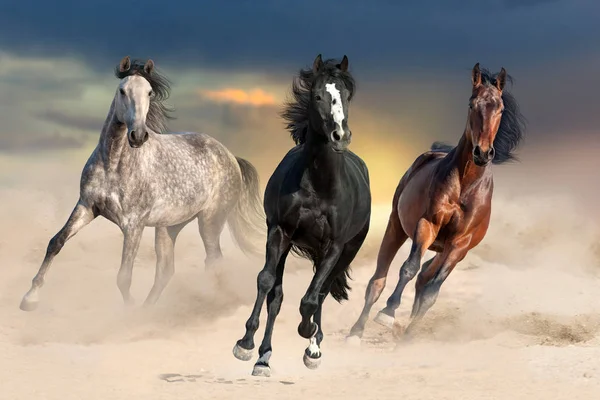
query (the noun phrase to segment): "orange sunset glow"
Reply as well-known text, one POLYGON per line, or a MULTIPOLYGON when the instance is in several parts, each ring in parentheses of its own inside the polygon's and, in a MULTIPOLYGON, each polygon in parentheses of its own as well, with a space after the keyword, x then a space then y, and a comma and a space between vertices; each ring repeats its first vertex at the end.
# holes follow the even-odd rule
POLYGON ((226 102, 244 105, 258 106, 273 105, 277 103, 274 95, 267 92, 259 88, 252 89, 248 91, 234 88, 227 88, 219 90, 199 90, 200 95, 213 101, 218 102, 226 102))

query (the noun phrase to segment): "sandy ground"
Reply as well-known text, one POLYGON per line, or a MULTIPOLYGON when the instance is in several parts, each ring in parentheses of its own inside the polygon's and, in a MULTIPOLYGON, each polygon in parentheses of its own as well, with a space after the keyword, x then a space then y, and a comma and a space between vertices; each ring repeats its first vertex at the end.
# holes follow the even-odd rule
MULTIPOLYGON (((486 240, 465 259, 448 279, 417 340, 396 348, 392 333, 370 321, 361 348, 348 347, 343 340, 362 307, 365 286, 374 269, 374 259, 389 209, 387 204, 375 207, 371 234, 353 269, 351 300, 341 305, 328 298, 324 312, 323 362, 315 372, 305 368, 301 359, 308 342, 297 335, 298 305, 313 273, 305 261, 291 259, 284 280, 285 301, 275 329, 271 379, 251 377, 253 362, 240 362, 230 352, 241 335, 255 297, 255 278, 264 260, 246 258, 232 245, 227 232, 222 236, 226 258, 218 274, 206 274, 203 267, 204 251, 195 224, 185 228, 176 247, 176 275, 154 309, 124 309, 115 280, 121 252, 121 234, 115 226, 100 218, 67 243, 48 274, 38 311, 26 314, 17 307, 42 259, 48 239, 62 226, 77 198, 80 167, 62 166, 60 158, 27 166, 27 162, 1 162, 0 189, 0 400, 38 399, 254 399, 285 395, 289 398, 370 399, 591 399, 600 398, 600 236, 590 219, 577 214, 569 196, 557 198, 496 194, 493 221, 486 240)), ((134 271, 133 295, 141 304, 154 279, 153 231, 146 230, 134 271)), ((379 310, 395 284, 399 267, 409 251, 405 244, 393 264, 387 289, 373 311, 379 310)), ((407 322, 414 291, 412 283, 405 292, 399 320, 407 322)), ((262 340, 265 311, 255 342, 262 340)))

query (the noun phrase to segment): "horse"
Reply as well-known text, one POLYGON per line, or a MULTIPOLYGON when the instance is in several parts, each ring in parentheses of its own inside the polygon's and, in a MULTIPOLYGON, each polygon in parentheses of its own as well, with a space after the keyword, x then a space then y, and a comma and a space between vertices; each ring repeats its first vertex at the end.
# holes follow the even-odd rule
POLYGON ((303 357, 305 367, 316 369, 322 360, 320 346, 323 339, 321 319, 323 302, 329 293, 338 303, 348 299, 348 281, 350 264, 362 245, 369 230, 371 207, 370 181, 367 167, 363 160, 348 149, 352 134, 348 124, 348 108, 355 92, 355 81, 348 69, 347 55, 340 61, 332 59, 323 61, 320 53, 314 60, 312 69, 301 69, 292 84, 293 100, 288 100, 281 114, 296 145, 285 156, 276 168, 267 184, 264 197, 264 207, 267 224, 267 237, 265 263, 257 278, 257 297, 251 314, 245 325, 246 333, 233 348, 234 357, 244 361, 251 359, 262 306, 266 298, 268 315, 263 341, 259 348, 259 357, 252 374, 256 376, 270 376, 271 339, 275 322, 283 300, 282 282, 286 259, 290 251, 313 262, 314 275, 300 303, 301 322, 298 327, 299 336, 310 340, 303 357))
POLYGON ((503 164, 517 159, 514 152, 525 135, 525 120, 514 97, 505 88, 506 80, 512 80, 503 67, 499 73, 492 75, 476 63, 471 72, 472 94, 470 98, 466 128, 456 147, 435 141, 429 151, 420 155, 402 177, 394 194, 391 213, 378 255, 376 269, 366 288, 364 308, 358 319, 351 329, 347 340, 360 342, 371 308, 383 291, 391 263, 403 243, 410 237, 412 241, 411 252, 399 271, 399 280, 385 307, 377 314, 375 321, 391 329, 395 321, 395 311, 399 307, 403 290, 419 271, 424 252, 428 249, 438 254, 424 263, 416 281, 416 291, 410 321, 404 332, 404 340, 414 336, 414 329, 437 299, 441 286, 458 263, 485 237, 490 221, 493 184, 492 164, 503 164))
POLYGON ((182 228, 196 218, 206 251, 205 268, 210 270, 223 256, 220 245, 220 235, 226 223, 237 245, 247 254, 259 254, 254 241, 263 234, 264 215, 261 208, 258 173, 252 164, 246 160, 235 156, 221 143, 207 134, 186 132, 172 133, 167 132, 167 123, 172 117, 173 110, 164 104, 170 94, 170 81, 155 69, 153 60, 133 60, 126 55, 115 68, 115 75, 120 80, 97 144, 81 173, 79 198, 65 225, 49 242, 43 262, 32 282, 31 288, 23 297, 20 308, 25 311, 35 310, 39 302, 39 292, 52 261, 68 240, 99 215, 118 225, 124 236, 121 266, 118 273, 117 284, 126 305, 132 305, 134 301, 130 294, 133 265, 144 227, 155 227, 155 249, 157 258, 155 281, 143 305, 155 304, 174 273, 174 247, 176 239, 182 228))

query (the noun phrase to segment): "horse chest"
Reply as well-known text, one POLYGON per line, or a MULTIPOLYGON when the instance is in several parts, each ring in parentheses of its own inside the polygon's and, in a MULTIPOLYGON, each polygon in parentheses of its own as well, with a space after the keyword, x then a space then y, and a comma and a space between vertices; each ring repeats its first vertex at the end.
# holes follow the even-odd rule
POLYGON ((301 208, 298 212, 298 217, 294 226, 289 226, 289 230, 296 243, 313 247, 316 246, 318 247, 319 243, 326 239, 331 237, 332 233, 332 227, 328 215, 315 209, 307 208, 301 208))
POLYGON ((94 205, 101 215, 117 225, 122 226, 126 225, 132 220, 136 219, 141 216, 135 211, 145 200, 144 194, 135 186, 111 176, 108 174, 97 174, 94 178, 89 180, 84 191, 86 199, 89 203, 94 205))

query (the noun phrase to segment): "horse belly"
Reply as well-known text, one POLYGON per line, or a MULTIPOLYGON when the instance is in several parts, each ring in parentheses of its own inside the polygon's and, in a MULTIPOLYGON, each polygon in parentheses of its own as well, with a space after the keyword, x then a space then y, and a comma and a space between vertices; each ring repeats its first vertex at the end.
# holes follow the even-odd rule
POLYGON ((187 222, 197 216, 198 212, 190 209, 172 208, 168 208, 164 209, 153 209, 146 219, 146 226, 170 226, 177 225, 182 223, 187 222))
POLYGON ((175 225, 189 221, 198 215, 203 209, 206 202, 198 198, 190 198, 188 199, 182 198, 174 201, 168 201, 162 200, 155 202, 150 212, 147 217, 146 221, 146 226, 170 226, 175 225))
POLYGON ((414 235, 418 221, 425 216, 428 207, 431 201, 429 197, 429 174, 426 173, 428 168, 425 166, 411 178, 403 189, 398 201, 397 210, 401 225, 405 233, 412 239, 414 239, 414 235))

